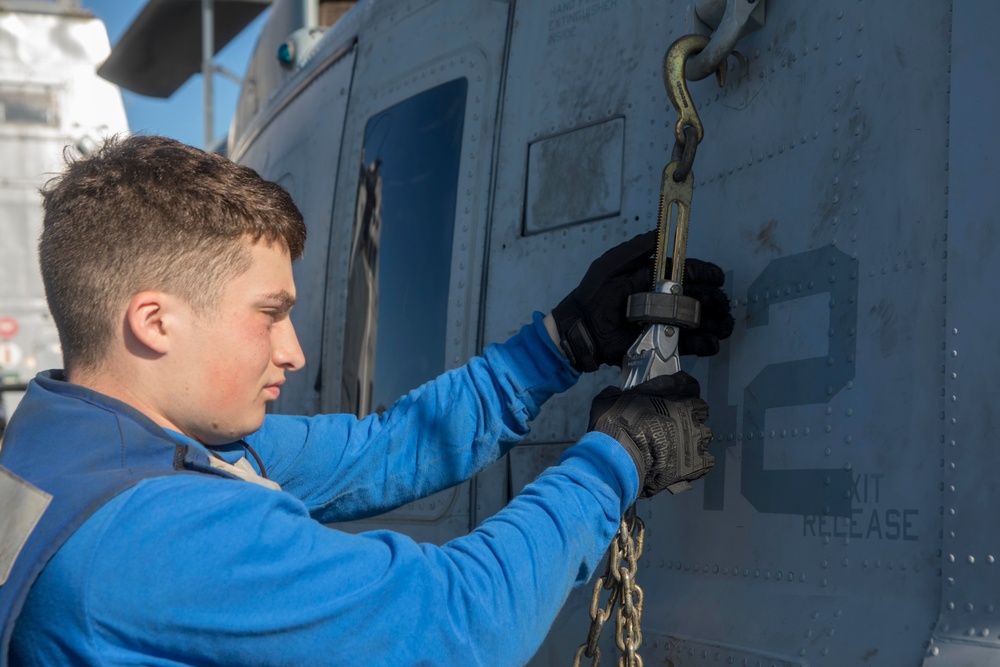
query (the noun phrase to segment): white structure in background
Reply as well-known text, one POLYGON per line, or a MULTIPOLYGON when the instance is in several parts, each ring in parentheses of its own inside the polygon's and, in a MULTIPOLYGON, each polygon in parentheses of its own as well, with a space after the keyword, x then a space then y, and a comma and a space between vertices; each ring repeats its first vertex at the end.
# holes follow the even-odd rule
POLYGON ((19 400, 22 387, 37 370, 61 366, 61 353, 56 330, 47 309, 37 261, 36 243, 41 228, 40 185, 63 168, 65 151, 72 155, 89 152, 108 134, 129 131, 119 88, 96 75, 96 67, 106 59, 111 49, 104 24, 73 0, 0 2, 0 398, 0 425, 19 400))

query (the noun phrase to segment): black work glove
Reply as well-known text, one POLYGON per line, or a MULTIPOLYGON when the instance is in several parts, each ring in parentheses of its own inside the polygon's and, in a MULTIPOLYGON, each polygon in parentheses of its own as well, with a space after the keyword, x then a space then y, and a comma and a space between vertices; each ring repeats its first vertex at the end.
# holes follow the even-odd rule
POLYGON ((594 399, 591 410, 589 430, 602 432, 616 439, 632 455, 640 480, 640 498, 648 498, 664 490, 676 493, 690 488, 689 482, 704 476, 714 465, 714 457, 706 451, 712 439, 711 430, 704 424, 708 416, 708 404, 699 398, 699 386, 696 379, 684 372, 660 376, 625 391, 615 387, 607 387, 594 399))
MULTIPOLYGON (((560 345, 573 367, 580 372, 591 372, 606 364, 620 367, 625 354, 641 333, 644 325, 626 320, 627 302, 629 295, 652 290, 653 284, 653 259, 657 235, 655 230, 640 235, 607 251, 592 263, 579 285, 551 311, 560 337, 560 345)), ((731 336, 734 323, 728 298, 721 288, 724 282, 723 270, 715 264, 689 258, 685 263, 683 293, 701 302, 701 324, 697 329, 680 331, 679 353, 709 356, 719 352, 719 340, 731 336)))

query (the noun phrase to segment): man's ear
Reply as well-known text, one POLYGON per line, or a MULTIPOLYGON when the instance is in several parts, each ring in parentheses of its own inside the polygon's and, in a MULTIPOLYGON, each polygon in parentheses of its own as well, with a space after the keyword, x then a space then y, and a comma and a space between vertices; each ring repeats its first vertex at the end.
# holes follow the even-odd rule
POLYGON ((137 352, 144 348, 149 352, 161 355, 168 352, 175 337, 182 326, 188 310, 183 302, 176 296, 159 291, 147 290, 134 295, 129 302, 126 314, 126 335, 131 337, 134 343, 138 343, 140 348, 137 352))

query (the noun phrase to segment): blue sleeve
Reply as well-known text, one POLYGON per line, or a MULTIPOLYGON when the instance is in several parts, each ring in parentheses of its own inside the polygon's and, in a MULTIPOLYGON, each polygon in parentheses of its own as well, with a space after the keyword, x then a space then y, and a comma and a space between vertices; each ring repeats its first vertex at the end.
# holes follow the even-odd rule
POLYGON ((503 344, 491 345, 480 356, 407 394, 382 414, 361 419, 343 414, 310 417, 268 416, 262 428, 246 440, 266 462, 269 477, 305 503, 314 517, 326 523, 355 519, 378 514, 462 482, 503 455, 528 432, 528 425, 547 398, 572 386, 579 376, 555 348, 538 312, 532 322, 503 344))
POLYGON ((96 513, 59 551, 33 589, 15 635, 14 650, 22 664, 211 664, 272 665, 352 664, 391 665, 434 664, 502 666, 524 664, 537 649, 572 587, 588 581, 616 530, 621 514, 635 498, 639 481, 627 452, 607 436, 592 432, 502 510, 469 535, 439 546, 416 543, 404 535, 383 531, 353 535, 321 526, 292 496, 243 482, 184 475, 146 480, 96 513))

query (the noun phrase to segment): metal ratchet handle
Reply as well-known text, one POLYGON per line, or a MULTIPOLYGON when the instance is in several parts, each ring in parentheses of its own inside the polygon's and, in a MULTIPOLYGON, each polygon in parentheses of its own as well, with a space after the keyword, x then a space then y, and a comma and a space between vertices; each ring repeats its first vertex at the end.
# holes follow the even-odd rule
MULTIPOLYGON (((679 162, 674 160, 664 168, 661 186, 661 199, 658 220, 658 235, 654 269, 655 291, 666 294, 682 294, 682 288, 693 184, 693 174, 689 171, 685 179, 678 183, 672 178, 679 162), (667 276, 667 249, 671 228, 674 232, 670 275, 667 276)), ((655 323, 647 325, 643 332, 627 353, 623 365, 623 389, 628 389, 660 375, 673 374, 680 371, 680 362, 678 352, 679 327, 668 324, 655 323)))
MULTIPOLYGON (((680 360, 677 351, 679 339, 679 327, 656 323, 648 325, 627 353, 622 368, 623 372, 622 389, 630 389, 652 378, 664 375, 671 375, 680 371, 680 360)), ((671 293, 679 285, 671 281, 662 281, 656 285, 656 292, 671 293)))

